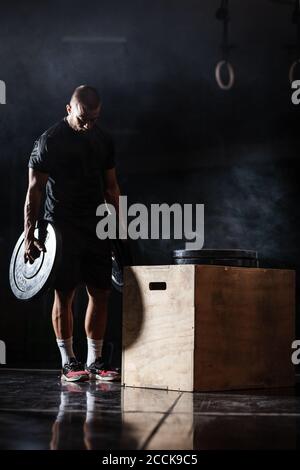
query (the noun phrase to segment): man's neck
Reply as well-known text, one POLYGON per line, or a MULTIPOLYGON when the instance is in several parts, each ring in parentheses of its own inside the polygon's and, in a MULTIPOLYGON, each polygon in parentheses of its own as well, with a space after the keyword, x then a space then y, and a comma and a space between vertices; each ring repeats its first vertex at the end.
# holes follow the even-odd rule
POLYGON ((65 120, 66 122, 69 126, 70 127, 73 129, 72 123, 71 123, 69 115, 65 117, 65 120))

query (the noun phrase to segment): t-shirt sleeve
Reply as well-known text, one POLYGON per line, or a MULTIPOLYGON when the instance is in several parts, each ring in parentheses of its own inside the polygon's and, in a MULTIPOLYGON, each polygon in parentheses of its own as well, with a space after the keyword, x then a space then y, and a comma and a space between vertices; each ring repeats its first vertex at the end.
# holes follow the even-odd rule
POLYGON ((43 173, 50 173, 51 163, 51 156, 49 150, 49 145, 45 136, 41 136, 40 138, 35 141, 29 160, 28 167, 43 173))
POLYGON ((105 170, 107 170, 111 169, 115 167, 115 151, 114 144, 112 138, 109 137, 107 145, 107 154, 105 164, 105 170))

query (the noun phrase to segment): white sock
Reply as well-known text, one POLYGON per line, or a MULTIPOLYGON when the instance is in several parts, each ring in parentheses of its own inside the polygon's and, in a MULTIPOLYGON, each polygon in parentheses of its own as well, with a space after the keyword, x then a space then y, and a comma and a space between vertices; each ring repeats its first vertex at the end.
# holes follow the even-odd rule
POLYGON ((57 344, 61 353, 62 365, 63 366, 70 361, 70 358, 75 357, 73 350, 73 337, 71 337, 67 339, 62 339, 56 338, 57 344))
POLYGON ((97 358, 101 357, 103 345, 103 339, 99 340, 95 340, 87 337, 88 353, 87 362, 87 366, 91 365, 97 358))

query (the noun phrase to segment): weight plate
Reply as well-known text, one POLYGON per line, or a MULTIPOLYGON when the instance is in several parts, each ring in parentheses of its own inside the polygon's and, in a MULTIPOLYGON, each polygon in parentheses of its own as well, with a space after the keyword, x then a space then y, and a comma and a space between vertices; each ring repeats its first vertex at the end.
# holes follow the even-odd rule
POLYGON ((242 259, 226 259, 198 258, 174 258, 174 264, 179 265, 185 264, 206 265, 212 265, 240 267, 254 267, 256 268, 260 266, 258 260, 252 259, 240 258, 242 259))
POLYGON ((257 251, 250 250, 228 249, 230 250, 221 249, 223 250, 213 249, 204 249, 200 250, 173 250, 173 258, 209 258, 213 259, 216 258, 220 259, 224 258, 227 259, 244 258, 253 259, 257 259, 258 257, 257 251))
POLYGON ((46 252, 39 252, 39 255, 32 264, 24 262, 24 231, 20 236, 16 244, 12 254, 9 271, 9 277, 11 289, 16 298, 23 300, 27 300, 35 298, 48 289, 55 275, 56 268, 61 255, 61 241, 59 232, 55 230, 51 223, 47 221, 39 221, 33 235, 45 245, 46 252))
POLYGON ((117 291, 122 292, 123 288, 123 270, 125 266, 132 264, 131 256, 128 245, 120 240, 121 239, 112 240, 112 285, 117 291))

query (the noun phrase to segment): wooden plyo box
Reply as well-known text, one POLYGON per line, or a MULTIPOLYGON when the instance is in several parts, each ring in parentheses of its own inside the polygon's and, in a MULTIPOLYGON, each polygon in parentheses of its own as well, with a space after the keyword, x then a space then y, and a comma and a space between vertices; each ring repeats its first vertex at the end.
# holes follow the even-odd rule
POLYGON ((172 265, 168 266, 137 266, 125 268, 123 298, 123 326, 122 383, 127 386, 189 391, 210 391, 289 386, 294 385, 294 367, 291 361, 291 345, 295 337, 295 272, 290 270, 194 265, 172 265))

